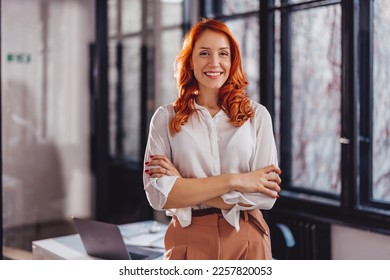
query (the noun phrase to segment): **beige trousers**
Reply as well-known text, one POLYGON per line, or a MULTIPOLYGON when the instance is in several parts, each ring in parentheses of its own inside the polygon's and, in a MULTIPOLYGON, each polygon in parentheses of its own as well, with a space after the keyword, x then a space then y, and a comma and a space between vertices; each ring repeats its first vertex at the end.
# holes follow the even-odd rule
POLYGON ((192 217, 192 221, 190 226, 182 228, 176 217, 173 217, 168 227, 165 237, 165 251, 164 259, 173 260, 264 260, 272 258, 271 249, 271 244, 269 234, 269 229, 260 210, 253 210, 249 211, 245 211, 240 219, 240 231, 238 232, 225 220, 221 214, 214 214, 198 217, 192 217))

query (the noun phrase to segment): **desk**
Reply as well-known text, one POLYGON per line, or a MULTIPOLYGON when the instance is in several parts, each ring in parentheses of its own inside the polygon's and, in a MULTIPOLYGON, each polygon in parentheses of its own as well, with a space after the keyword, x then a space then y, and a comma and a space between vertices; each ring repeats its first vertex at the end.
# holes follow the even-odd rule
MULTIPOLYGON (((33 253, 33 259, 38 260, 66 260, 97 259, 94 257, 87 255, 82 242, 78 234, 69 235, 55 238, 33 241, 32 245, 33 253)), ((151 220, 139 222, 121 225, 119 227, 126 244, 141 246, 146 246, 154 248, 164 253, 164 238, 167 227, 167 225, 151 220)))

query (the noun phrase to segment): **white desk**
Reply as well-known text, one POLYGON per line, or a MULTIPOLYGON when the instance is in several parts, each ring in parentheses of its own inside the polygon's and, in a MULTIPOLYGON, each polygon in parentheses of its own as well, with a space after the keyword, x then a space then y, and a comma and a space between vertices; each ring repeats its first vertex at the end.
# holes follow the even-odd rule
MULTIPOLYGON (((48 239, 33 241, 32 245, 33 253, 33 259, 38 260, 66 260, 97 259, 88 255, 87 255, 82 242, 78 234, 74 234, 66 236, 48 239)), ((155 221, 149 220, 150 221, 145 221, 121 225, 119 227, 126 244, 141 246, 147 246, 152 247, 164 253, 164 238, 167 227, 167 225, 159 223, 155 221)))

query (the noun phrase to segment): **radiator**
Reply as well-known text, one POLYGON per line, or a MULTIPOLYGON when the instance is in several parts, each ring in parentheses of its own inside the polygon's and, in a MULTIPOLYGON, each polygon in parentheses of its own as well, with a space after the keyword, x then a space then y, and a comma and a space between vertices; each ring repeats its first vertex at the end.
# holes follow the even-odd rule
POLYGON ((330 228, 330 224, 325 222, 316 221, 308 218, 291 215, 284 215, 277 213, 272 213, 268 219, 271 235, 272 251, 274 259, 289 260, 329 260, 331 256, 330 228))

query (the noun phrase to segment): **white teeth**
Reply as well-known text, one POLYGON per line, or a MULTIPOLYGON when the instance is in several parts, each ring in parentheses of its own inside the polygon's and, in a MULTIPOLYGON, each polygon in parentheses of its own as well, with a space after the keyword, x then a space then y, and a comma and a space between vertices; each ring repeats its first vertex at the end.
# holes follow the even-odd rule
POLYGON ((218 72, 217 73, 215 72, 206 72, 206 75, 210 76, 214 76, 215 77, 220 75, 222 73, 218 72))

